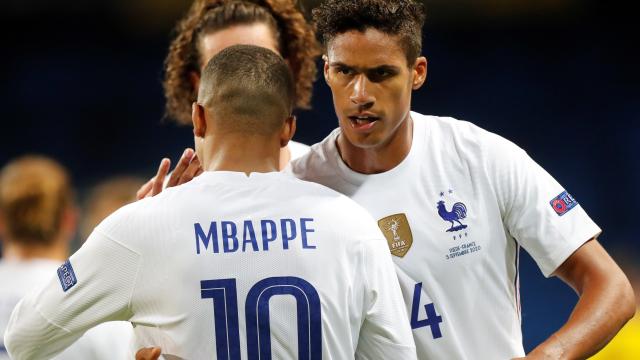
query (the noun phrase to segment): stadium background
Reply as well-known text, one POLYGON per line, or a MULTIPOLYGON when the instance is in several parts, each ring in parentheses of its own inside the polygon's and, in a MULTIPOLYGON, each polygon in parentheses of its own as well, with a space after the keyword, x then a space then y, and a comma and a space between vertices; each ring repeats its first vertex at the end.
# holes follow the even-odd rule
MULTIPOLYGON (((604 231, 600 241, 628 269, 640 266, 638 228, 640 169, 640 50, 633 12, 618 5, 623 3, 580 0, 426 0, 428 14, 423 53, 430 59, 427 85, 414 94, 413 109, 422 113, 462 118, 508 138, 521 146, 573 194, 604 231)), ((42 153, 58 159, 71 170, 81 199, 91 185, 115 174, 135 174, 150 177, 162 156, 177 159, 185 146, 192 146, 192 131, 163 120, 162 66, 173 26, 189 5, 189 0, 156 1, 150 0, 72 1, 12 0, 4 2, 0 18, 4 35, 1 59, 0 110, 0 166, 22 153, 42 153)), ((529 256, 523 255, 521 273, 524 343, 528 351, 566 321, 577 296, 557 279, 545 280, 529 256)), ((297 140, 310 144, 320 140, 337 125, 328 89, 321 78, 315 85, 312 111, 299 112, 297 140)), ((307 12, 318 1, 304 1, 307 12)))

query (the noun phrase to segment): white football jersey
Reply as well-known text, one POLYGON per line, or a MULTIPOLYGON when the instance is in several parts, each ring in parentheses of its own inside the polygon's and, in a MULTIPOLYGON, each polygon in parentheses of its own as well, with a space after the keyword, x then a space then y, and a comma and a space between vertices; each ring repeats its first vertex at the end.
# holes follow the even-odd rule
POLYGON ((131 204, 117 211, 98 226, 81 249, 58 270, 59 275, 38 292, 22 300, 13 313, 6 337, 7 348, 16 359, 43 358, 60 350, 86 328, 110 319, 129 320, 134 326, 136 347, 160 346, 166 359, 378 359, 416 359, 415 348, 394 267, 383 236, 368 213, 348 198, 320 185, 301 181, 285 173, 206 172, 189 183, 165 190, 160 195, 131 204))
MULTIPOLYGON (((54 276, 61 262, 45 259, 36 259, 25 261, 14 261, 0 260, 0 333, 4 334, 12 311, 21 298, 34 288, 41 286, 54 276)), ((130 346, 133 333, 131 324, 124 322, 109 322, 90 329, 72 345, 53 359, 58 360, 76 360, 80 359, 109 360, 131 360, 131 354, 130 346)), ((0 360, 6 360, 10 359, 6 351, 3 339, 0 339, 0 360)))
MULTIPOLYGON (((290 153, 290 161, 294 160, 303 156, 307 154, 310 150, 310 146, 292 140, 288 142, 288 146, 290 153)), ((168 183, 173 172, 169 172, 165 177, 163 183, 163 189, 167 188, 168 183)))
POLYGON ((532 255, 545 276, 550 276, 578 247, 601 232, 571 195, 521 149, 509 141, 469 123, 449 118, 426 116, 411 112, 414 125, 412 146, 408 155, 398 166, 384 173, 369 175, 354 172, 344 164, 336 148, 336 140, 340 133, 338 128, 319 144, 314 145, 308 155, 292 163, 290 169, 297 177, 325 185, 352 198, 371 213, 384 233, 395 263, 420 359, 508 359, 525 355, 522 344, 518 277, 518 254, 520 245, 532 255))

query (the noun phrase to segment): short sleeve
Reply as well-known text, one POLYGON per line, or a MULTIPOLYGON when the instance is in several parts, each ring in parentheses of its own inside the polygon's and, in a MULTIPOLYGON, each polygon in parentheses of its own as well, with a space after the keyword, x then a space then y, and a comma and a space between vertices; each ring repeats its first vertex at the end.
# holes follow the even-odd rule
POLYGON ((589 217, 576 199, 567 191, 548 173, 521 149, 509 141, 494 135, 489 150, 485 155, 490 178, 497 196, 505 227, 516 240, 534 259, 544 275, 548 277, 574 252, 587 241, 599 235, 601 230, 589 217))
POLYGON ((416 359, 416 351, 412 333, 394 266, 385 240, 381 237, 364 242, 364 273, 366 285, 365 304, 365 318, 361 328, 355 359, 416 359))

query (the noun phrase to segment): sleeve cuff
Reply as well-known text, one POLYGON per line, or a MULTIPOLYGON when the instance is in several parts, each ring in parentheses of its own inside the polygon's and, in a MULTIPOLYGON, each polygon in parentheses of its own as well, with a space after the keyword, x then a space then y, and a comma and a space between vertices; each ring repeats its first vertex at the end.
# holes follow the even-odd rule
POLYGON ((591 222, 591 223, 580 228, 572 237, 571 241, 568 241, 563 248, 555 252, 548 262, 539 264, 544 276, 548 278, 577 250, 588 241, 598 237, 603 231, 595 223, 591 222))

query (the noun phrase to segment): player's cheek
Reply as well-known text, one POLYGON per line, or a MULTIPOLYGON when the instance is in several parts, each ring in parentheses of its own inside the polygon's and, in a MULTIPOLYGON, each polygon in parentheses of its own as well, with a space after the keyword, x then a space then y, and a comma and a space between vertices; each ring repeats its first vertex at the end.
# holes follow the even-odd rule
POLYGON ((387 99, 388 105, 393 107, 394 112, 399 114, 403 113, 410 107, 411 95, 411 88, 406 86, 404 82, 400 81, 395 81, 390 87, 386 93, 390 95, 387 99))
POLYGON ((330 87, 332 92, 334 104, 335 109, 337 114, 341 114, 341 110, 343 110, 349 99, 347 95, 347 90, 345 86, 341 86, 338 84, 333 84, 330 87))

